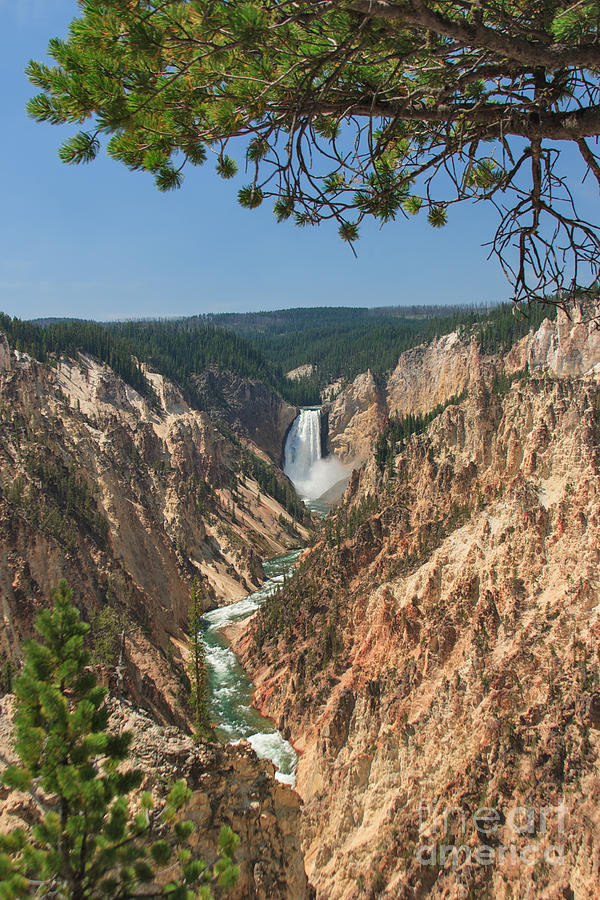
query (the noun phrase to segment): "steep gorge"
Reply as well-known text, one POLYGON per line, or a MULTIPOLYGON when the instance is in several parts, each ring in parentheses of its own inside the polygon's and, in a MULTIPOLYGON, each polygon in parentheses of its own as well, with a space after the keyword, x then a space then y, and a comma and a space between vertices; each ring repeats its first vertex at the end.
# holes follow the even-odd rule
POLYGON ((504 360, 482 357, 458 338, 402 355, 388 391, 399 409, 423 409, 468 387, 466 399, 448 406, 422 434, 397 447, 392 474, 381 473, 373 459, 352 478, 344 505, 306 556, 294 581, 256 617, 252 631, 236 645, 257 686, 257 700, 299 750, 298 790, 304 800, 302 836, 308 874, 322 900, 361 898, 588 898, 596 896, 600 854, 600 695, 598 573, 600 538, 600 413, 598 332, 592 327, 560 317, 523 340, 504 360), (472 818, 481 806, 497 810, 501 822, 487 842, 472 818), (447 353, 445 382, 434 394, 423 374, 441 352, 447 353), (535 812, 532 832, 516 829, 511 812, 526 805, 535 812), (563 801, 568 813, 563 831, 559 814, 540 820, 540 808, 558 809, 563 801), (464 847, 456 859, 439 860, 442 843, 464 847), (465 829, 455 814, 445 835, 443 813, 452 806, 465 816, 465 829), (477 865, 478 848, 492 845, 493 859, 477 865), (430 865, 423 847, 439 852, 430 865), (509 380, 528 364, 528 375, 509 380))
MULTIPOLYGON (((280 464, 283 438, 297 411, 262 386, 215 370, 197 376, 204 412, 190 407, 178 389, 156 372, 145 370, 160 402, 155 408, 106 368, 85 355, 44 366, 0 344, 0 528, 3 662, 18 664, 22 642, 59 576, 67 576, 90 619, 107 605, 118 612, 126 667, 116 685, 114 664, 103 669, 115 692, 145 708, 162 727, 120 699, 114 717, 136 731, 136 747, 149 768, 164 757, 164 777, 183 772, 192 780, 208 856, 220 822, 229 821, 247 841, 238 897, 302 900, 310 894, 300 851, 319 900, 532 897, 581 900, 594 896, 600 873, 600 637, 598 567, 600 560, 600 339, 593 327, 558 316, 503 355, 485 356, 470 333, 449 335, 402 354, 386 382, 366 372, 326 405, 330 448, 342 462, 364 463, 351 477, 344 501, 303 556, 297 575, 256 616, 243 636, 236 627, 235 647, 257 687, 256 702, 300 752, 297 786, 304 806, 287 787, 274 787, 270 768, 244 747, 197 751, 173 724, 186 728, 184 659, 187 606, 191 577, 201 575, 207 607, 241 598, 264 579, 260 560, 310 541, 307 530, 258 484, 266 471, 286 491, 280 464), (447 404, 426 430, 392 446, 391 466, 379 467, 372 450, 390 416, 429 412, 447 404), (488 841, 472 818, 482 806, 499 811, 503 821, 488 841), (510 813, 520 806, 531 806, 536 818, 532 833, 516 830, 510 813), (542 824, 539 808, 562 809, 569 810, 564 830, 558 813, 542 824), (492 845, 493 863, 472 864, 481 848, 492 845), (438 857, 443 842, 463 848, 445 862, 438 857), (459 810, 444 833, 444 811, 459 810)), ((21 799, 2 796, 18 810, 21 799)))
POLYGON ((5 664, 18 665, 22 641, 30 632, 36 608, 47 603, 58 578, 66 577, 91 618, 108 603, 124 636, 125 692, 163 722, 185 723, 185 710, 179 696, 185 687, 183 648, 191 577, 201 578, 207 607, 239 599, 260 585, 264 577, 261 560, 304 542, 307 532, 256 480, 263 472, 288 490, 284 476, 270 461, 267 450, 251 441, 239 427, 237 434, 213 415, 189 407, 176 387, 157 373, 147 372, 161 403, 156 409, 106 367, 87 357, 57 360, 54 368, 15 353, 0 337, 0 464, 2 488, 0 511, 1 589, 3 608, 0 648, 5 664))

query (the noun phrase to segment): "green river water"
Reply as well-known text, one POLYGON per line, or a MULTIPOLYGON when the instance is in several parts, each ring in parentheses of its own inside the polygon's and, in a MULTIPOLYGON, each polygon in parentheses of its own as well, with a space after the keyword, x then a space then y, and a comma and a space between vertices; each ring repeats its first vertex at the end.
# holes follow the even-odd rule
POLYGON ((253 686, 222 633, 223 628, 251 616, 278 587, 293 568, 301 550, 297 550, 262 563, 268 579, 259 590, 251 594, 243 600, 205 613, 204 618, 208 624, 202 635, 208 673, 209 689, 209 709, 211 721, 215 722, 218 735, 226 741, 233 743, 245 739, 251 744, 259 757, 271 760, 277 768, 276 779, 294 785, 297 756, 291 744, 282 737, 272 721, 262 716, 252 705, 253 686))

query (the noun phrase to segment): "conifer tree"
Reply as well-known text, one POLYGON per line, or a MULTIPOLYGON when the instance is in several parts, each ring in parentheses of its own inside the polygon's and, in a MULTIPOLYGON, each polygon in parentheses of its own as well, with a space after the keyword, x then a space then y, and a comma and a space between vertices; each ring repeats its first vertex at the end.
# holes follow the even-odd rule
POLYGON ((185 845, 194 829, 193 823, 179 819, 178 813, 191 794, 183 780, 176 783, 161 808, 155 808, 151 794, 142 794, 137 814, 130 811, 131 792, 142 783, 142 771, 118 766, 127 759, 132 733, 107 734, 108 712, 105 689, 97 684, 83 641, 90 627, 80 620, 79 612, 72 604, 72 592, 63 579, 54 594, 54 609, 41 611, 35 625, 44 642, 31 641, 26 646, 26 659, 22 673, 15 683, 16 705, 16 750, 21 764, 7 768, 2 779, 7 786, 30 792, 46 812, 30 832, 20 827, 0 836, 0 899, 5 900, 46 896, 62 900, 128 900, 135 897, 189 900, 210 898, 212 883, 226 890, 236 881, 238 871, 232 859, 238 839, 229 827, 221 830, 221 857, 212 869, 193 857, 185 845), (167 865, 180 871, 182 877, 170 881, 163 871, 167 865))
POLYGON ((212 737, 207 706, 208 695, 207 686, 207 674, 204 650, 200 634, 201 621, 203 610, 202 602, 203 596, 203 590, 197 578, 193 578, 189 612, 190 659, 188 665, 188 673, 191 683, 190 704, 194 726, 194 735, 197 741, 212 737))
POLYGON ((276 219, 304 227, 334 220, 341 238, 353 245, 367 216, 382 224, 399 217, 425 217, 433 229, 445 226, 455 205, 481 201, 498 211, 498 228, 490 237, 491 249, 507 274, 516 299, 540 299, 563 288, 587 290, 600 275, 600 223, 579 212, 573 184, 574 156, 597 188, 600 184, 600 156, 596 142, 600 131, 600 3, 587 0, 279 0, 80 0, 81 15, 72 22, 67 40, 51 39, 48 50, 56 65, 32 61, 26 71, 40 92, 27 104, 31 117, 48 123, 85 124, 85 130, 68 137, 58 154, 65 163, 84 164, 96 158, 105 140, 107 154, 132 170, 150 173, 161 192, 181 187, 184 167, 203 165, 211 154, 220 177, 234 179, 241 154, 247 183, 237 183, 237 201, 252 210, 271 198, 276 219))

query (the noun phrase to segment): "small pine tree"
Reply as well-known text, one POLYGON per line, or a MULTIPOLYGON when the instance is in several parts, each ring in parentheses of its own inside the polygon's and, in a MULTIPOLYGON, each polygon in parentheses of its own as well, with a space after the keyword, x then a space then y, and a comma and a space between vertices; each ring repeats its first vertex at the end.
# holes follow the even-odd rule
POLYGON ((130 793, 142 783, 140 770, 120 771, 119 764, 127 758, 132 734, 112 735, 106 732, 108 717, 104 688, 97 685, 83 641, 89 629, 72 604, 72 592, 63 579, 54 594, 54 609, 40 612, 35 627, 44 640, 27 642, 24 669, 14 685, 16 697, 16 750, 22 765, 8 767, 2 779, 7 786, 30 792, 46 810, 40 822, 29 831, 21 828, 0 835, 0 899, 5 900, 54 896, 60 900, 128 900, 138 896, 187 900, 210 898, 213 883, 226 890, 236 882, 238 871, 232 858, 238 839, 229 827, 221 830, 221 857, 212 869, 193 857, 185 845, 194 829, 193 823, 181 820, 176 815, 191 794, 183 780, 176 783, 161 809, 155 809, 151 794, 142 794, 138 814, 129 812, 130 793), (163 868, 179 864, 181 879, 168 881, 163 868))
POLYGON ((190 704, 194 726, 194 736, 197 741, 212 739, 212 731, 210 725, 208 710, 208 696, 207 673, 204 649, 200 634, 203 609, 202 601, 204 597, 203 590, 198 578, 193 578, 188 619, 190 646, 190 659, 188 665, 188 673, 191 684, 190 704))

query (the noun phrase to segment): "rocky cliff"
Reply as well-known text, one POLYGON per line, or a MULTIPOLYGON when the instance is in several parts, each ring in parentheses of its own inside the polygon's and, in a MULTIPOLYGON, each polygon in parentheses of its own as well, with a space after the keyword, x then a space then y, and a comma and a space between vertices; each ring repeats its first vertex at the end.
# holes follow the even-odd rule
POLYGON ((189 407, 176 387, 155 373, 148 373, 158 399, 153 403, 139 395, 106 367, 85 356, 43 365, 11 350, 0 336, 0 594, 3 615, 0 639, 3 673, 19 663, 21 642, 30 632, 36 607, 49 602, 51 590, 62 576, 75 588, 76 601, 92 619, 109 604, 113 632, 123 636, 126 670, 124 686, 132 697, 163 722, 185 722, 180 696, 185 689, 182 647, 192 577, 201 578, 207 607, 240 599, 263 581, 261 559, 280 553, 306 539, 306 532, 250 474, 264 472, 285 486, 285 476, 262 461, 264 450, 230 432, 207 413, 189 407))
POLYGON ((575 376, 584 374, 597 366, 600 359, 600 331, 597 326, 598 322, 598 310, 592 324, 585 318, 582 309, 575 307, 568 316, 564 311, 559 310, 556 322, 544 321, 539 329, 519 342, 508 355, 505 364, 508 372, 526 368, 530 371, 546 370, 559 376, 575 376))
POLYGON ((289 428, 298 413, 297 409, 289 404, 262 383, 237 376, 227 372, 210 370, 198 375, 195 380, 199 397, 205 407, 215 416, 228 423, 235 433, 243 439, 247 439, 266 454, 268 458, 278 466, 282 466, 284 439, 289 428))
POLYGON ((371 454, 378 435, 389 417, 428 413, 437 406, 463 394, 483 379, 489 382, 499 373, 510 375, 517 371, 544 369, 559 376, 584 374, 600 360, 600 331, 585 324, 581 311, 575 308, 569 316, 559 310, 556 321, 544 320, 540 328, 532 331, 507 352, 488 354, 482 352, 477 328, 465 329, 443 336, 402 353, 394 370, 378 385, 370 372, 360 375, 349 385, 339 392, 329 406, 329 447, 342 461, 359 465, 365 462, 371 454))
MULTIPOLYGON (((597 896, 600 852, 600 636, 598 564, 600 557, 600 403, 593 329, 563 320, 525 339, 506 364, 518 372, 523 359, 534 361, 531 376, 498 382, 470 349, 460 351, 446 371, 445 394, 468 387, 468 397, 442 411, 425 432, 398 446, 390 474, 381 472, 373 460, 351 480, 345 505, 326 525, 321 541, 308 551, 295 579, 261 611, 238 648, 257 685, 257 700, 301 752, 297 787, 305 802, 301 829, 308 874, 322 900, 361 898, 589 898, 597 896)), ((428 402, 441 399, 427 387, 428 402)))
MULTIPOLYGON (((157 799, 164 798, 172 783, 184 777, 193 795, 185 810, 185 817, 197 824, 193 852, 212 866, 217 856, 219 833, 222 826, 228 825, 241 837, 235 858, 241 870, 236 886, 229 896, 234 900, 309 900, 310 894, 299 844, 300 801, 296 793, 273 778, 273 768, 269 763, 259 760, 248 745, 224 746, 215 744, 198 746, 177 728, 159 726, 151 718, 122 701, 110 700, 111 715, 108 728, 111 733, 131 732, 132 736, 128 765, 141 769, 146 775, 140 790, 151 791, 157 799)), ((39 810, 30 795, 0 787, 0 831, 11 830, 20 825, 30 826, 39 818, 39 810)), ((9 763, 17 761, 12 749, 12 698, 8 695, 0 700, 0 773, 9 763)))
POLYGON ((360 375, 331 402, 325 405, 324 410, 328 417, 328 450, 346 464, 359 464, 369 457, 377 437, 382 428, 388 412, 384 391, 377 383, 371 371, 360 375))

